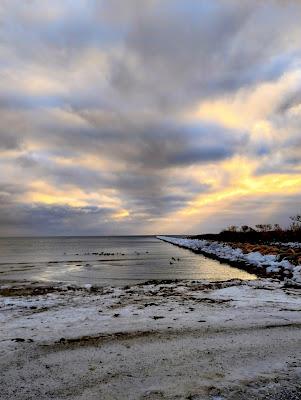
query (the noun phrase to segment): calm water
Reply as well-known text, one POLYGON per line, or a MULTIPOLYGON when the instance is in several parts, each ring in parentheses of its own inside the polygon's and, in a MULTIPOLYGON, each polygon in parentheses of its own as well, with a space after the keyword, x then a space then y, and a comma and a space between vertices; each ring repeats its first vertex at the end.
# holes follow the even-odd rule
POLYGON ((0 282, 4 283, 12 280, 57 281, 79 284, 93 283, 98 284, 121 285, 140 282, 153 279, 206 279, 215 281, 235 278, 248 279, 254 278, 254 276, 240 270, 182 249, 149 236, 138 236, 136 237, 63 237, 41 238, 0 238, 0 282), (173 256, 177 261, 172 260, 173 256))

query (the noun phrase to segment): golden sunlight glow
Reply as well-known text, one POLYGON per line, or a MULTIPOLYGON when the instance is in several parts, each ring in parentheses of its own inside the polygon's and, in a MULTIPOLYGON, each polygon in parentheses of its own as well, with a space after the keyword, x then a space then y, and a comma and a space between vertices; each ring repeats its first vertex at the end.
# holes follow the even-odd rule
MULTIPOLYGON (((295 173, 272 173, 264 175, 256 175, 256 169, 260 167, 263 159, 251 155, 250 157, 237 157, 218 163, 214 163, 199 167, 187 168, 186 175, 210 185, 210 190, 198 195, 184 208, 169 215, 170 220, 185 220, 185 218, 193 217, 198 219, 198 223, 221 210, 231 209, 231 203, 236 202, 244 198, 255 198, 259 200, 268 196, 287 196, 300 194, 301 184, 301 173, 297 166, 291 165, 295 173)), ((234 95, 201 102, 196 108, 181 115, 183 119, 194 123, 203 122, 209 122, 216 123, 231 130, 231 135, 240 135, 240 132, 248 132, 250 136, 248 146, 260 149, 262 145, 267 147, 276 140, 280 141, 288 135, 284 127, 275 127, 269 120, 270 115, 282 104, 283 98, 295 92, 301 83, 301 69, 297 68, 284 74, 276 81, 261 83, 254 87, 241 89, 234 95)), ((281 164, 281 154, 275 153, 270 163, 281 164)), ((296 106, 288 111, 295 116, 300 115, 300 106, 296 106)), ((278 205, 272 204, 268 206, 263 205, 267 214, 278 205)))
POLYGON ((42 181, 36 181, 32 182, 26 195, 19 199, 21 201, 31 203, 36 203, 48 205, 67 205, 71 207, 77 207, 94 206, 118 211, 112 213, 112 219, 122 219, 126 218, 130 215, 128 211, 122 207, 122 202, 118 196, 115 189, 105 189, 100 192, 102 193, 94 192, 86 192, 74 186, 69 185, 64 187, 64 189, 59 189, 50 185, 49 183, 42 181))
POLYGON ((118 219, 123 219, 129 217, 130 214, 129 211, 128 211, 124 209, 125 210, 121 210, 117 212, 112 215, 113 219, 120 220, 118 219))
POLYGON ((183 116, 186 120, 195 121, 211 121, 216 122, 226 127, 234 129, 248 130, 253 129, 255 124, 262 123, 267 123, 266 119, 269 115, 287 94, 295 92, 296 88, 300 86, 301 80, 301 69, 297 69, 289 73, 285 74, 276 81, 263 83, 251 88, 239 90, 235 95, 221 98, 211 101, 202 102, 193 110, 186 112, 183 116))
POLYGON ((30 187, 30 191, 28 192, 27 196, 24 200, 28 202, 37 203, 47 204, 48 205, 53 204, 68 205, 74 207, 82 207, 87 205, 87 202, 82 198, 82 194, 81 190, 75 188, 67 192, 54 188, 46 182, 40 181, 36 181, 31 183, 30 187))
MULTIPOLYGON (((260 200, 275 195, 280 196, 300 195, 301 181, 301 173, 293 175, 285 174, 273 174, 254 177, 253 173, 257 163, 241 157, 235 157, 234 159, 220 163, 220 171, 221 175, 228 174, 228 178, 226 183, 222 184, 222 180, 216 179, 216 185, 208 192, 203 193, 199 195, 184 208, 169 215, 169 221, 166 221, 166 228, 172 232, 176 227, 172 221, 182 221, 183 225, 193 229, 193 225, 197 223, 198 225, 205 220, 216 217, 217 212, 222 213, 227 213, 229 209, 234 214, 233 203, 250 199, 255 199, 260 200)), ((261 212, 264 212, 265 217, 272 215, 278 205, 274 202, 263 203, 261 212)))

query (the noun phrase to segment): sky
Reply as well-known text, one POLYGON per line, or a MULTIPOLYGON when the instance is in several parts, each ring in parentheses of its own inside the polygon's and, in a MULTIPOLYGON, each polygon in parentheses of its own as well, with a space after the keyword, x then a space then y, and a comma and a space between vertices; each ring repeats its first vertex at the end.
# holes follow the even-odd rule
POLYGON ((0 0, 0 236, 46 235, 94 235, 185 234, 216 232, 230 225, 272 223, 289 224, 289 216, 301 211, 301 2, 296 0, 105 0, 0 0))

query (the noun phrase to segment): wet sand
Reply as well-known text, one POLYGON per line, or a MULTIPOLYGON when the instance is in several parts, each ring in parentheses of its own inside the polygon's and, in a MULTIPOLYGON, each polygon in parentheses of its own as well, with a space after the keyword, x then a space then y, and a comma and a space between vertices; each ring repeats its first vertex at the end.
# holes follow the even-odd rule
POLYGON ((211 283, 198 281, 156 282, 124 288, 101 288, 51 287, 17 296, 15 291, 0 297, 1 326, 0 331, 0 377, 1 399, 196 399, 301 399, 301 298, 299 290, 284 287, 283 283, 265 279, 253 281, 234 281, 219 283, 211 283))

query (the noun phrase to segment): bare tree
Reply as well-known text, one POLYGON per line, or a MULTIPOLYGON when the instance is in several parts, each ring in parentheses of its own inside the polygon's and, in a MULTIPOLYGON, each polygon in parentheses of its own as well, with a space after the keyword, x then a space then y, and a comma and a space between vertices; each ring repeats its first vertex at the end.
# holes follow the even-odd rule
POLYGON ((290 230, 294 231, 298 231, 301 230, 301 215, 297 214, 299 215, 292 216, 289 218, 293 221, 290 225, 290 230))
POLYGON ((237 232, 238 231, 238 227, 234 225, 230 225, 232 226, 229 226, 226 230, 230 232, 237 232))
POLYGON ((271 230, 272 230, 272 225, 270 224, 257 224, 256 227, 260 232, 267 232, 271 230))
POLYGON ((255 230, 251 227, 247 225, 242 225, 241 227, 241 231, 244 232, 251 232, 255 230))

